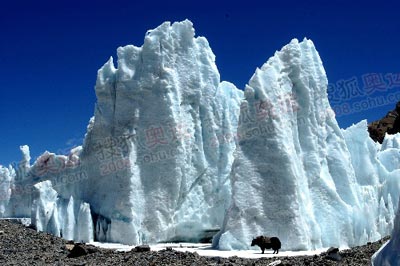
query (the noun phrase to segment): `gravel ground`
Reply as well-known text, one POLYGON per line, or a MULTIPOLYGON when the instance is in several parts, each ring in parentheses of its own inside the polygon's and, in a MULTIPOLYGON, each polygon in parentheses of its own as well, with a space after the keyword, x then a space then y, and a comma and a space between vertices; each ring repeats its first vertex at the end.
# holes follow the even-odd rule
POLYGON ((118 252, 113 250, 100 248, 89 245, 77 245, 57 237, 44 233, 40 233, 30 228, 4 220, 0 220, 0 265, 138 265, 142 266, 149 265, 226 265, 234 266, 239 265, 268 265, 278 260, 282 262, 272 265, 322 265, 326 266, 333 265, 370 265, 370 258, 388 238, 363 246, 353 248, 349 250, 344 250, 339 253, 343 260, 339 262, 328 259, 326 254, 311 256, 291 257, 248 259, 236 257, 225 258, 215 257, 202 257, 195 253, 185 252, 180 252, 173 250, 164 250, 157 252, 150 251, 144 252, 118 252), (77 252, 81 251, 88 254, 77 257, 72 257, 77 252))

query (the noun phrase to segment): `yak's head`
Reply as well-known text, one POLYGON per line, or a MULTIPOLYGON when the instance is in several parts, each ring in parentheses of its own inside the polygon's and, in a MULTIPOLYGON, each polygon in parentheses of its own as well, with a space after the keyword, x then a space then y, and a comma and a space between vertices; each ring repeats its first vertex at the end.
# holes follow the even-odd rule
POLYGON ((265 237, 261 236, 257 236, 256 238, 253 238, 251 245, 252 246, 259 245, 263 243, 263 238, 265 237))

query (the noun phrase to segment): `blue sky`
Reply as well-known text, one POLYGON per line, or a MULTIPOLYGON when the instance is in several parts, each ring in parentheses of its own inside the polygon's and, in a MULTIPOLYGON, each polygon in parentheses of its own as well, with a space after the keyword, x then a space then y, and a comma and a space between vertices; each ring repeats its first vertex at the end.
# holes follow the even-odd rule
POLYGON ((3 1, 0 5, 0 75, 1 79, 0 116, 0 164, 6 164, 20 160, 19 146, 26 143, 30 146, 33 159, 45 151, 64 153, 71 147, 81 144, 89 118, 93 115, 95 100, 94 87, 97 71, 111 55, 115 57, 117 47, 129 44, 142 45, 145 31, 156 27, 164 21, 179 21, 188 18, 193 22, 197 34, 207 38, 216 56, 216 62, 221 74, 221 79, 230 81, 242 89, 257 67, 261 66, 273 53, 294 38, 302 39, 306 37, 313 40, 322 59, 330 82, 330 99, 337 112, 337 118, 341 127, 346 127, 365 118, 371 121, 379 118, 394 107, 394 102, 399 91, 400 33, 399 4, 395 1, 374 2, 370 1, 284 1, 271 3, 267 1, 252 1, 236 3, 232 1, 162 1, 72 1, 3 1))

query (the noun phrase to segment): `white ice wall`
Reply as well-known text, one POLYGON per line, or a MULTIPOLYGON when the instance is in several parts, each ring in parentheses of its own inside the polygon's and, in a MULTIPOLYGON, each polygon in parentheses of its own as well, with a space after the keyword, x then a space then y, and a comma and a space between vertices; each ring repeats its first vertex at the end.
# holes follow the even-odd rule
POLYGON ((57 192, 53 189, 51 181, 47 180, 34 185, 31 221, 32 225, 39 231, 45 231, 57 236, 61 236, 68 240, 74 240, 78 242, 92 242, 94 238, 93 223, 89 204, 79 201, 75 201, 72 196, 68 199, 60 198, 57 192))
POLYGON ((399 173, 387 171, 397 167, 396 163, 386 161, 385 167, 378 158, 388 151, 379 151, 380 147, 371 140, 368 135, 366 121, 341 132, 329 104, 327 94, 327 78, 319 56, 311 41, 305 39, 302 43, 294 40, 271 58, 254 74, 245 90, 245 100, 242 104, 238 131, 239 143, 231 174, 232 190, 232 203, 225 218, 223 229, 214 240, 214 246, 223 249, 249 249, 253 236, 260 235, 279 236, 286 250, 300 250, 334 246, 353 246, 377 239, 387 234, 392 226, 393 212, 392 196, 397 198, 399 191, 399 173))
POLYGON ((219 227, 228 204, 230 189, 228 177, 235 147, 234 140, 225 141, 223 137, 226 133, 235 134, 240 101, 243 93, 229 83, 221 83, 214 56, 206 39, 202 37, 195 37, 191 22, 184 21, 172 24, 167 22, 147 33, 142 48, 131 45, 118 48, 118 68, 114 67, 112 58, 99 70, 96 86, 97 104, 93 123, 87 135, 82 155, 82 166, 88 173, 87 185, 82 189, 82 198, 89 202, 96 213, 109 220, 111 233, 106 235, 107 240, 134 244, 179 239, 196 240, 204 230, 219 227))
POLYGON ((0 217, 4 217, 7 212, 11 195, 11 186, 14 181, 15 176, 15 172, 13 168, 11 166, 7 168, 7 167, 0 166, 0 217))
MULTIPOLYGON (((400 208, 398 208, 394 222, 394 226, 393 230, 391 234, 391 239, 382 246, 371 258, 371 262, 373 266, 400 266, 400 255, 399 251, 400 241, 400 208)), ((400 204, 397 205, 400 206, 400 204)))
POLYGON ((69 157, 46 152, 30 167, 28 147, 22 147, 23 159, 17 169, 0 167, 0 176, 10 181, 8 185, 0 184, 0 189, 5 192, 5 200, 0 202, 0 215, 18 217, 31 215, 38 228, 72 239, 89 239, 93 234, 97 240, 135 244, 182 240, 198 241, 205 232, 222 227, 221 233, 214 239, 214 245, 221 249, 247 249, 253 236, 261 234, 281 237, 284 249, 312 249, 321 247, 358 245, 376 239, 388 233, 393 226, 394 208, 392 200, 399 198, 399 136, 388 136, 382 146, 373 142, 368 135, 365 121, 343 131, 339 129, 327 97, 327 78, 320 58, 311 40, 292 41, 254 73, 244 93, 228 82, 221 82, 214 55, 205 37, 196 37, 191 21, 172 23, 167 22, 147 32, 142 47, 130 45, 118 48, 116 63, 112 57, 99 69, 95 89, 97 100, 94 117, 90 119, 83 146, 72 150, 69 157))

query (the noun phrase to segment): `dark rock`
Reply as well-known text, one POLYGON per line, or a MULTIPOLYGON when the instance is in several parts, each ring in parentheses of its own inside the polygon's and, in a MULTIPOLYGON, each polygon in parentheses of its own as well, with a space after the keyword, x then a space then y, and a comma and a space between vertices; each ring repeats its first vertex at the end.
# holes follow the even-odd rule
POLYGON ((339 253, 339 249, 335 247, 331 247, 327 250, 326 254, 327 252, 326 258, 330 260, 336 261, 340 261, 342 260, 342 256, 339 253))
POLYGON ((95 246, 91 245, 87 245, 85 246, 88 253, 89 254, 95 253, 99 251, 99 249, 95 246))
POLYGON ((74 246, 68 255, 69 258, 74 258, 87 255, 88 254, 89 254, 87 247, 84 244, 78 243, 74 245, 74 246))
POLYGON ((371 138, 375 141, 381 143, 383 142, 384 137, 386 133, 391 134, 395 134, 399 132, 400 132, 400 102, 398 102, 395 109, 391 111, 388 112, 386 116, 379 120, 371 122, 368 126, 368 130, 371 138))
POLYGON ((135 252, 146 252, 150 251, 150 246, 148 245, 139 245, 141 246, 136 246, 134 249, 135 252))
POLYGON ((327 254, 338 253, 339 251, 339 249, 335 247, 331 247, 327 250, 327 254))
POLYGON ((218 257, 211 257, 212 260, 219 264, 221 261, 221 257, 217 256, 218 257))
POLYGON ((37 230, 36 226, 35 225, 31 223, 31 225, 30 223, 27 227, 28 229, 37 230))

